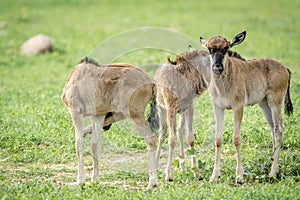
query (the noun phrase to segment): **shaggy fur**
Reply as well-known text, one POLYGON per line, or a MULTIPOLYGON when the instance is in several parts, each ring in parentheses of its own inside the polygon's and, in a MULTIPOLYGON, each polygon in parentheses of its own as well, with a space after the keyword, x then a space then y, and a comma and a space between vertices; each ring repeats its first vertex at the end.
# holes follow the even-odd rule
POLYGON ((236 183, 242 184, 244 172, 240 153, 241 137, 240 132, 243 115, 244 107, 259 104, 272 131, 273 145, 273 154, 271 171, 269 175, 270 178, 275 178, 279 172, 279 154, 283 131, 284 129, 281 111, 284 98, 286 107, 287 114, 291 114, 294 111, 290 97, 290 70, 281 63, 271 59, 255 59, 247 61, 243 61, 228 56, 228 49, 241 43, 246 36, 246 32, 242 32, 233 38, 231 42, 220 36, 214 37, 207 41, 200 37, 201 44, 209 49, 211 60, 211 83, 208 89, 214 104, 214 113, 216 121, 216 133, 215 140, 216 150, 214 170, 210 182, 216 182, 220 176, 221 153, 222 139, 222 134, 224 123, 224 109, 233 109, 234 113, 234 125, 233 142, 236 148, 237 156, 236 183))
POLYGON ((150 174, 148 186, 148 191, 157 185, 157 167, 155 154, 156 146, 156 135, 150 128, 146 120, 144 115, 147 104, 151 101, 154 106, 156 93, 154 81, 142 70, 132 65, 119 63, 100 66, 93 60, 89 58, 85 58, 73 69, 68 78, 63 91, 62 100, 70 111, 75 129, 76 143, 76 149, 78 157, 78 171, 77 182, 82 185, 85 181, 83 159, 84 147, 83 139, 84 135, 83 124, 83 118, 87 116, 91 117, 92 125, 90 128, 92 131, 91 146, 93 157, 93 167, 92 180, 96 180, 99 176, 98 167, 98 156, 100 137, 103 127, 110 125, 112 123, 126 118, 130 120, 145 139, 150 161, 150 174))
MULTIPOLYGON (((187 140, 190 148, 193 149, 195 139, 192 128, 193 114, 193 100, 204 92, 207 88, 210 82, 210 60, 208 51, 194 49, 190 46, 190 50, 176 57, 176 61, 172 61, 168 56, 167 63, 158 68, 155 75, 155 79, 157 87, 157 100, 160 123, 159 135, 159 143, 157 151, 157 158, 159 161, 162 145, 166 137, 167 127, 168 125, 170 131, 169 138, 169 152, 168 163, 165 171, 166 175, 165 179, 168 181, 173 181, 173 170, 174 150, 176 142, 176 114, 179 113, 180 115, 178 126, 178 130, 180 145, 181 167, 183 166, 184 160, 184 148, 183 143, 184 131, 184 127, 186 124, 187 134, 187 140)), ((195 155, 192 155, 192 167, 197 178, 202 180, 198 168, 198 164, 195 155)), ((238 57, 241 58, 239 54, 235 53, 238 57)))

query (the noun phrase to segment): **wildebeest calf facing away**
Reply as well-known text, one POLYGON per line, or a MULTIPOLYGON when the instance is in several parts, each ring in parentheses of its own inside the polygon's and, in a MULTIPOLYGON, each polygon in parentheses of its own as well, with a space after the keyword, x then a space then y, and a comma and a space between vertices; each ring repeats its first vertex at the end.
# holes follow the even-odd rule
POLYGON ((102 127, 119 120, 126 119, 130 120, 145 139, 150 161, 150 175, 147 189, 150 190, 157 185, 157 163, 155 154, 156 150, 156 135, 150 128, 148 123, 145 119, 145 110, 148 103, 152 100, 152 105, 155 105, 155 83, 146 73, 139 68, 129 64, 112 64, 99 66, 96 62, 88 58, 84 58, 73 70, 70 74, 65 85, 62 96, 62 100, 68 108, 72 116, 73 124, 75 128, 76 148, 78 159, 78 169, 77 184, 85 184, 83 157, 84 150, 83 135, 83 117, 90 116, 92 124, 92 129, 91 146, 93 157, 93 165, 92 180, 96 180, 99 176, 98 167, 98 156, 100 137, 102 131, 102 127), (106 115, 111 115, 107 121, 106 115))

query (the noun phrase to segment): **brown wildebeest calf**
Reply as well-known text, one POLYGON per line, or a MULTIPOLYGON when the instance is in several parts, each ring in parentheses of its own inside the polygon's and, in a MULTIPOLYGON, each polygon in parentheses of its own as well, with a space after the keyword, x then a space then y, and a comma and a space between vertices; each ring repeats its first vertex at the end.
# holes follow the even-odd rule
POLYGON ((272 131, 273 145, 273 153, 271 170, 269 176, 271 178, 275 178, 279 172, 279 154, 283 131, 284 130, 282 116, 281 112, 284 99, 285 99, 285 110, 288 115, 294 111, 290 97, 290 83, 291 73, 289 69, 282 64, 271 59, 255 59, 247 61, 242 61, 228 56, 228 50, 232 47, 241 43, 246 36, 246 32, 242 32, 234 37, 231 42, 220 36, 214 37, 206 41, 200 36, 200 43, 209 50, 211 59, 211 81, 208 90, 212 98, 214 107, 214 113, 216 121, 215 143, 216 147, 215 162, 214 168, 210 182, 216 182, 220 176, 220 170, 222 138, 222 134, 224 123, 224 109, 233 109, 234 113, 234 127, 233 142, 236 148, 237 156, 236 183, 242 184, 244 172, 240 152, 241 139, 240 132, 244 108, 246 106, 253 105, 258 103, 262 110, 266 119, 270 126, 272 131))
POLYGON ((81 184, 85 183, 83 159, 84 148, 83 137, 83 118, 90 115, 92 123, 92 130, 91 147, 93 155, 93 167, 92 180, 96 180, 99 176, 98 169, 98 156, 100 137, 103 127, 108 125, 115 121, 118 121, 127 118, 132 122, 144 138, 146 143, 150 161, 150 175, 147 189, 150 190, 157 184, 156 141, 156 136, 149 127, 144 115, 147 104, 151 101, 153 106, 155 104, 156 94, 154 81, 141 69, 129 64, 113 64, 100 66, 88 58, 84 58, 73 70, 70 74, 66 83, 62 96, 62 100, 66 105, 70 111, 75 129, 76 143, 76 148, 78 159, 78 170, 77 183, 81 184))
MULTIPOLYGON (((173 181, 173 170, 174 150, 176 143, 176 114, 179 113, 180 115, 178 126, 178 132, 180 144, 180 155, 184 162, 184 147, 183 143, 184 131, 184 125, 186 125, 187 133, 187 142, 192 150, 194 147, 194 141, 195 139, 192 127, 193 117, 193 100, 204 92, 209 84, 211 76, 209 51, 207 51, 194 49, 190 47, 190 50, 176 57, 176 62, 172 62, 168 57, 167 63, 158 68, 154 78, 157 85, 157 103, 160 122, 159 137, 159 142, 157 152, 157 159, 159 161, 162 145, 166 137, 167 127, 169 125, 169 147, 168 162, 165 171, 166 175, 164 180, 173 181)), ((192 168, 196 177, 201 179, 196 158, 195 155, 192 155, 192 168)), ((235 52, 229 51, 230 56, 233 56, 239 59, 243 59, 240 55, 235 52)), ((182 161, 181 161, 181 168, 183 163, 182 161)))

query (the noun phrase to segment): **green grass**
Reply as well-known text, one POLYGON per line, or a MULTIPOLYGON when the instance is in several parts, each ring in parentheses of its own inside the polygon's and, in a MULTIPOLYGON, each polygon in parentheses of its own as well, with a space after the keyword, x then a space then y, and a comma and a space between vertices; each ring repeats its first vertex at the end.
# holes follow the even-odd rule
MULTIPOLYGON (((131 0, 127 2, 114 0, 104 1, 38 1, 0 1, 0 181, 0 199, 7 199, 298 199, 300 195, 299 181, 300 177, 300 144, 298 135, 300 130, 300 73, 299 69, 300 43, 299 1, 262 1, 258 0, 244 1, 165 1, 160 2, 131 0), (79 60, 90 53, 104 40, 122 32, 143 27, 160 27, 173 29, 184 34, 198 42, 200 35, 206 39, 216 35, 222 35, 229 39, 243 30, 247 31, 245 42, 234 49, 246 58, 269 57, 282 62, 291 69, 293 75, 291 83, 291 95, 294 106, 294 115, 290 117, 284 116, 285 129, 280 158, 281 176, 278 180, 272 183, 267 179, 271 164, 271 142, 270 130, 258 106, 246 108, 242 125, 242 154, 245 171, 245 184, 240 187, 234 187, 235 171, 235 151, 232 144, 233 122, 233 111, 227 111, 223 136, 224 142, 222 153, 222 176, 219 183, 211 185, 208 181, 212 171, 214 159, 212 103, 207 92, 195 102, 194 130, 197 138, 196 152, 204 180, 200 182, 195 180, 189 167, 190 161, 186 162, 186 170, 182 171, 175 166, 175 181, 171 183, 164 182, 163 167, 166 161, 166 156, 162 160, 159 171, 159 186, 150 193, 143 192, 147 185, 148 167, 145 145, 143 140, 128 121, 124 121, 113 125, 111 130, 103 134, 101 142, 100 165, 100 181, 90 182, 81 187, 75 185, 77 171, 76 155, 74 141, 74 132, 69 113, 61 101, 60 96, 68 74, 79 60), (48 34, 54 40, 54 53, 27 58, 19 55, 19 48, 25 40, 38 33, 48 34)), ((126 62, 143 66, 165 62, 166 56, 171 54, 160 50, 147 49, 133 52, 120 57, 116 62, 126 62)), ((87 174, 91 173, 91 158, 88 137, 85 142, 85 163, 87 174)), ((144 68, 149 74, 154 75, 155 68, 144 68)), ((163 150, 167 152, 167 143, 163 150)))

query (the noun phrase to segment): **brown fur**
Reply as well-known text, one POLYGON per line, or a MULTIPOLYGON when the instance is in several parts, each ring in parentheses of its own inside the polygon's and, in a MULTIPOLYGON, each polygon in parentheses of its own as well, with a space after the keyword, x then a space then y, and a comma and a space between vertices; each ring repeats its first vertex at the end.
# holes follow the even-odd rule
POLYGON ((80 185, 85 182, 83 166, 83 138, 84 134, 83 125, 83 118, 90 115, 92 122, 92 135, 91 144, 93 156, 93 171, 92 180, 98 179, 98 159, 99 143, 102 127, 126 118, 130 120, 145 139, 150 159, 150 174, 148 190, 151 190, 157 183, 156 171, 157 167, 155 156, 156 142, 156 136, 151 130, 145 118, 145 110, 148 103, 155 100, 155 82, 141 69, 129 64, 119 64, 121 63, 99 66, 92 59, 85 58, 73 69, 68 78, 62 96, 62 100, 66 105, 70 111, 75 129, 76 141, 76 149, 78 156, 78 174, 77 181, 80 185))
MULTIPOLYGON (((166 169, 166 175, 165 179, 169 181, 173 179, 172 175, 173 167, 172 167, 174 156, 174 149, 176 142, 176 114, 179 113, 180 115, 178 126, 179 137, 180 141, 180 154, 182 159, 184 159, 184 149, 183 145, 184 127, 186 124, 187 134, 187 140, 190 148, 194 148, 194 136, 192 128, 193 112, 193 100, 205 91, 210 82, 210 60, 208 51, 192 49, 176 57, 176 61, 172 61, 168 56, 167 63, 158 68, 155 75, 155 78, 157 86, 157 99, 160 124, 160 128, 159 133, 160 133, 158 149, 157 150, 157 159, 159 160, 161 148, 166 136, 167 126, 168 125, 170 130, 169 139, 169 154, 168 163, 166 169)), ((201 179, 197 165, 198 165, 194 154, 192 157, 192 168, 195 169, 195 176, 200 179, 201 179)), ((237 55, 241 58, 240 54, 234 53, 232 55, 237 55)))
POLYGON ((239 34, 230 42, 221 37, 213 37, 207 42, 200 37, 201 43, 209 49, 211 56, 211 83, 208 89, 214 103, 214 111, 216 122, 216 150, 215 165, 211 179, 212 182, 217 181, 220 175, 220 160, 222 140, 222 132, 224 124, 224 109, 234 109, 234 127, 233 142, 236 148, 237 156, 236 183, 243 184, 243 170, 240 152, 241 138, 240 131, 244 108, 246 106, 259 104, 272 131, 273 145, 273 161, 269 178, 275 178, 279 172, 279 153, 284 127, 281 112, 285 95, 285 102, 288 114, 292 114, 293 108, 289 93, 290 75, 290 70, 281 63, 271 59, 255 59, 247 61, 243 61, 229 57, 227 52, 229 48, 242 42, 245 38, 246 32, 239 34))

